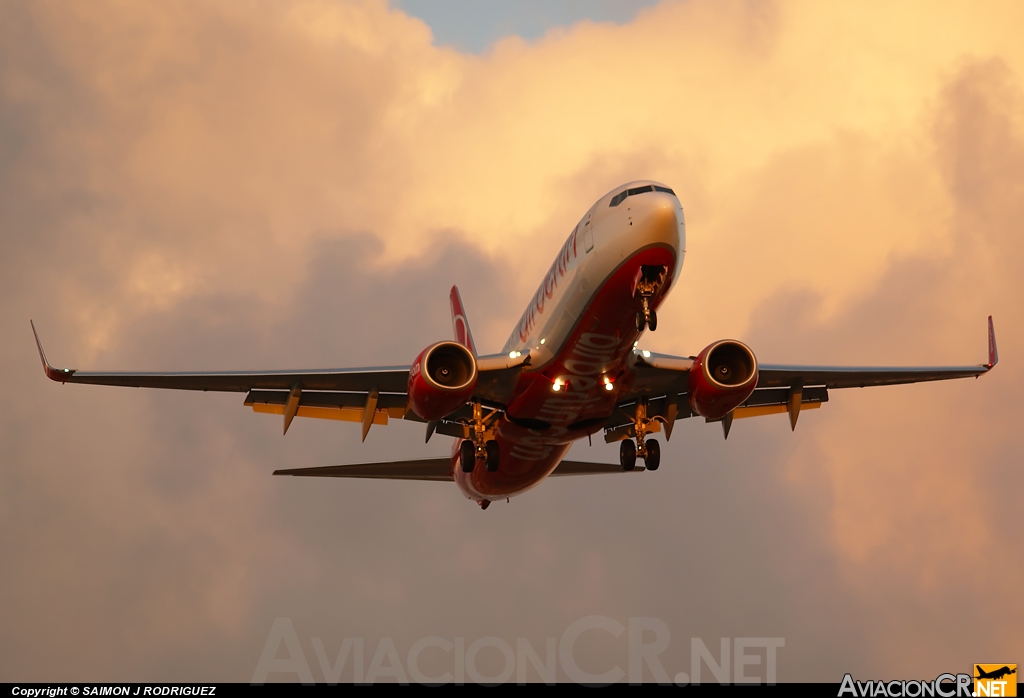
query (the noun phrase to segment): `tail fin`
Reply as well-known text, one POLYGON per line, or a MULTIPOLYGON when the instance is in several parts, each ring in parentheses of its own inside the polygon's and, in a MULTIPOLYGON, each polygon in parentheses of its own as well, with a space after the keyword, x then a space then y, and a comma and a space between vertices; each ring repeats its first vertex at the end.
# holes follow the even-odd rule
POLYGON ((474 343, 466 314, 457 286, 453 286, 450 293, 450 298, 454 335, 456 341, 466 347, 475 356, 477 356, 477 351, 474 343))

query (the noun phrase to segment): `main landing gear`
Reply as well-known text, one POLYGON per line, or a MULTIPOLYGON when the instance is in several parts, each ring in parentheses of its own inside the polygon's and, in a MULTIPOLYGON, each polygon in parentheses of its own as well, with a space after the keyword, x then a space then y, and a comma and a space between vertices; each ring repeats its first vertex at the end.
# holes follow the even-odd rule
MULTIPOLYGON (((460 447, 460 463, 462 471, 466 473, 472 472, 475 468, 476 463, 478 459, 477 450, 472 441, 468 440, 464 440, 460 447)), ((484 448, 484 455, 483 460, 487 471, 492 473, 498 471, 500 462, 500 450, 497 442, 494 439, 485 441, 484 448)))
POLYGON ((635 469, 637 456, 645 460, 645 469, 653 471, 660 467, 660 445, 658 440, 645 438, 654 420, 647 418, 647 402, 645 398, 640 400, 637 404, 634 426, 636 441, 628 438, 622 441, 620 447, 620 463, 624 471, 631 471, 635 469))
POLYGON ((500 462, 500 449, 498 443, 493 439, 487 439, 487 432, 489 424, 497 414, 497 410, 492 411, 485 419, 482 414, 482 408, 479 402, 473 402, 473 418, 467 421, 467 425, 471 431, 471 439, 464 440, 460 446, 460 465, 463 472, 468 473, 473 472, 477 460, 483 460, 487 471, 492 473, 498 471, 500 462))

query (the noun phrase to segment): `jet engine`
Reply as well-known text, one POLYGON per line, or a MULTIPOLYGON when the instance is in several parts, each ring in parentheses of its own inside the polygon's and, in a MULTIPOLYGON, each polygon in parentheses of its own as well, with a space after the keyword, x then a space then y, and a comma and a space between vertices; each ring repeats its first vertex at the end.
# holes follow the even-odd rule
POLYGON ((478 374, 475 357, 467 348, 455 342, 447 341, 434 344, 423 350, 415 360, 410 370, 408 385, 408 397, 410 409, 424 420, 438 420, 459 408, 471 398, 477 384, 478 374))
POLYGON ((694 412, 708 419, 720 419, 744 402, 755 389, 758 378, 757 361, 752 351, 743 343, 733 340, 721 340, 706 347, 697 357, 689 371, 689 401, 694 412))

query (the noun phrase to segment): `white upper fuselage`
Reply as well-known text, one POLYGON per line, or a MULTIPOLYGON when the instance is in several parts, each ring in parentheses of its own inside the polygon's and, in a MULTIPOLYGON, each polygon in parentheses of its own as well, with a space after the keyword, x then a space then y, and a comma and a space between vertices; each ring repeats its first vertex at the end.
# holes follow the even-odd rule
POLYGON ((601 198, 587 211, 569 236, 502 350, 505 354, 513 351, 530 352, 532 367, 543 366, 557 356, 580 314, 599 290, 599 286, 632 253, 649 245, 662 244, 670 246, 676 253, 677 264, 669 278, 677 279, 685 253, 685 224, 681 204, 673 193, 654 191, 628 196, 615 206, 610 205, 613 198, 623 192, 647 186, 669 189, 656 181, 640 180, 617 187, 601 198))

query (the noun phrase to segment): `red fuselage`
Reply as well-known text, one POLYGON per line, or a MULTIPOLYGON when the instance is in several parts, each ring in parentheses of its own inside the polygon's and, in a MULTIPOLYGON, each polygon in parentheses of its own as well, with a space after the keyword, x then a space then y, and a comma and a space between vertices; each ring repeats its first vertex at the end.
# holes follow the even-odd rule
POLYGON ((637 182, 618 188, 599 200, 573 230, 505 347, 505 351, 530 351, 531 365, 523 371, 493 436, 500 447, 500 469, 495 473, 479 467, 467 474, 458 467, 458 440, 453 451, 453 475, 467 497, 482 502, 519 495, 540 483, 556 468, 574 441, 601 430, 633 378, 627 363, 641 332, 637 330, 636 315, 641 306, 636 286, 644 271, 664 269, 663 280, 648 304, 656 310, 678 276, 686 247, 682 210, 674 194, 654 182, 637 182), (645 190, 624 198, 620 194, 639 189, 645 190))

